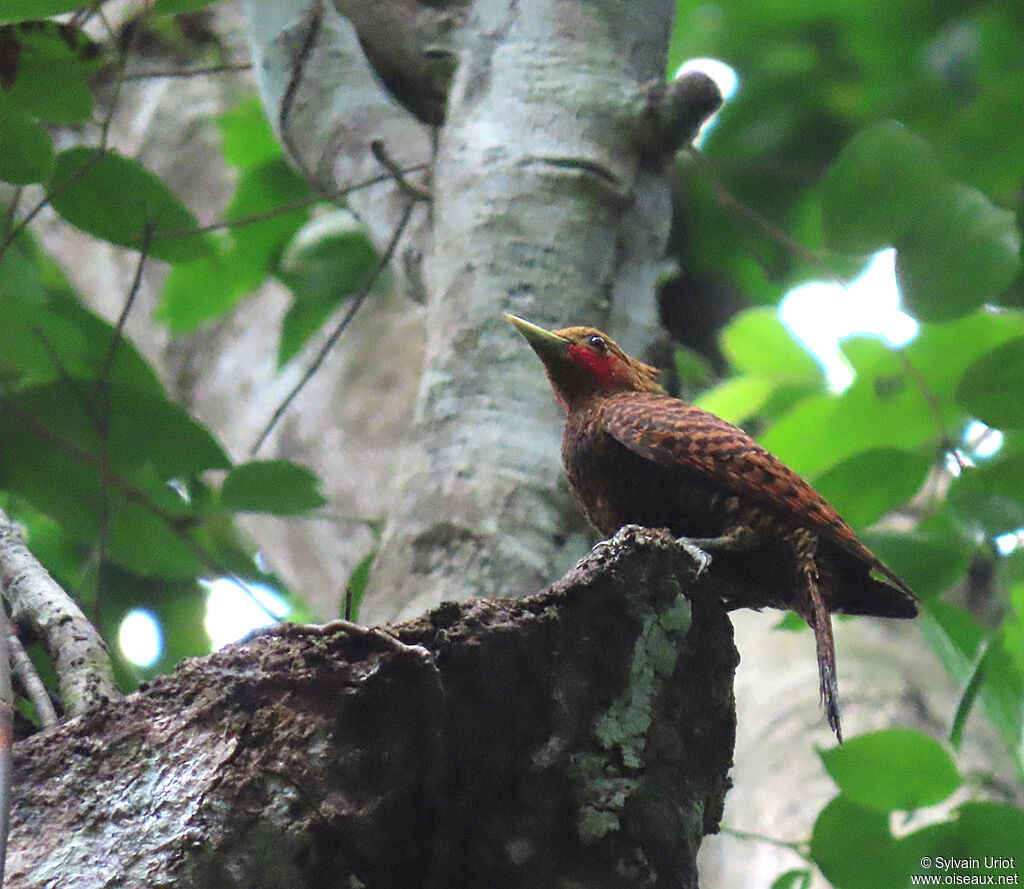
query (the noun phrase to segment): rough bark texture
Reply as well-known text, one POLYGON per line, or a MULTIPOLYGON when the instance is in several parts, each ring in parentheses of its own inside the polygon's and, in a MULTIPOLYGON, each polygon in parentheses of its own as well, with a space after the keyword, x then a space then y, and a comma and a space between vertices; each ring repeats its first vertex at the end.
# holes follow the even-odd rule
POLYGON ((458 62, 433 176, 432 238, 423 262, 427 296, 426 361, 414 426, 396 474, 397 506, 389 516, 368 602, 375 614, 413 615, 447 597, 514 593, 526 579, 536 583, 553 573, 567 525, 565 497, 560 495, 556 416, 540 375, 523 374, 524 355, 499 314, 506 309, 545 323, 574 318, 609 323, 635 348, 653 328, 654 289, 670 217, 667 181, 642 171, 633 128, 640 84, 662 74, 673 5, 659 0, 633 3, 492 0, 474 3, 457 41, 458 62))
POLYGON ((150 688, 18 744, 9 886, 214 886, 519 887, 697 887, 695 856, 703 834, 716 831, 728 785, 735 725, 731 678, 737 661, 729 620, 714 596, 690 580, 687 558, 667 538, 628 528, 547 591, 532 598, 451 603, 386 633, 345 624, 282 627, 201 660, 191 660, 150 688))

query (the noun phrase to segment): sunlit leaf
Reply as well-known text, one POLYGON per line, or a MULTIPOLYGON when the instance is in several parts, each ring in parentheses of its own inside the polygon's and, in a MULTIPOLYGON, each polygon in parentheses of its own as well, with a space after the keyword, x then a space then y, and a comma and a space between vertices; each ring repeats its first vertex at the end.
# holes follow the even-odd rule
POLYGON ((842 746, 818 752, 826 769, 839 786, 843 795, 854 803, 884 812, 895 810, 911 810, 935 804, 947 798, 960 784, 960 777, 950 755, 936 740, 919 732, 906 729, 889 729, 851 738, 842 746))
POLYGON ((732 423, 741 424, 756 414, 765 405, 775 389, 772 382, 769 378, 750 375, 742 375, 729 378, 703 393, 695 402, 698 406, 715 414, 732 423))
POLYGON ((823 377, 820 368, 815 360, 779 318, 776 311, 769 309, 751 309, 740 313, 732 319, 721 335, 722 350, 733 366, 739 371, 747 374, 764 376, 779 383, 798 381, 818 382, 823 377))
POLYGON ((254 96, 226 112, 217 119, 223 139, 223 149, 225 160, 230 164, 241 169, 253 167, 281 157, 281 149, 274 136, 258 98, 254 96))

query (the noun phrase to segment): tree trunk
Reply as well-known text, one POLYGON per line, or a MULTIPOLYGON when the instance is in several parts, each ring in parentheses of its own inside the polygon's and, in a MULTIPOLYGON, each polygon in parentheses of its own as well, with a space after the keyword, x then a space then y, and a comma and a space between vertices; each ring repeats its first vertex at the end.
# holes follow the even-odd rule
POLYGON ((692 567, 670 538, 627 528, 557 584, 534 597, 446 605, 425 616, 382 632, 339 622, 320 627, 287 625, 183 666, 139 692, 16 745, 15 801, 8 887, 68 886, 317 887, 608 887, 697 887, 695 855, 703 835, 718 829, 736 730, 731 682, 737 658, 728 617, 710 591, 688 579, 692 567))
MULTIPOLYGON (((656 327, 654 284, 661 271, 671 209, 667 178, 642 164, 639 134, 645 83, 662 82, 674 4, 663 0, 626 4, 605 0, 483 0, 469 5, 336 1, 351 24, 323 5, 281 4, 271 13, 252 1, 254 51, 262 94, 290 154, 326 189, 380 173, 368 147, 377 138, 402 166, 425 159, 426 127, 396 103, 396 97, 427 120, 447 111, 434 158, 430 208, 421 210, 401 249, 400 272, 412 293, 426 302, 426 356, 416 409, 394 474, 391 506, 364 613, 369 620, 412 616, 447 599, 513 594, 552 578, 572 558, 563 551, 577 521, 560 480, 557 409, 534 359, 500 317, 506 309, 543 323, 586 322, 607 326, 625 347, 639 351, 656 327)), ((389 197, 354 195, 351 202, 381 241, 388 239, 403 198, 395 187, 389 197)))

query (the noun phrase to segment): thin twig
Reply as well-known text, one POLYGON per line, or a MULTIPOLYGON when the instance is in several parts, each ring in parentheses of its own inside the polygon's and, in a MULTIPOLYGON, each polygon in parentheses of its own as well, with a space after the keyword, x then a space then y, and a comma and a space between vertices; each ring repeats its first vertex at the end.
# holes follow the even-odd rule
POLYGON ((15 632, 9 632, 8 643, 13 672, 19 683, 22 692, 32 705, 41 726, 46 728, 57 724, 59 720, 51 699, 28 654, 15 632))
POLYGON ((745 203, 733 196, 718 178, 708 158, 696 149, 691 148, 686 151, 689 156, 705 175, 719 204, 745 221, 750 222, 799 258, 816 268, 831 281, 846 289, 846 285, 842 278, 829 266, 821 256, 813 252, 787 234, 773 222, 745 203))
POLYGON ((112 338, 99 374, 96 379, 90 402, 94 404, 98 395, 100 388, 105 384, 113 363, 117 349, 123 337, 124 328, 141 287, 143 271, 147 260, 154 230, 154 224, 147 221, 143 229, 139 250, 140 253, 131 285, 121 312, 115 325, 112 338))
POLYGON ((959 451, 956 447, 942 417, 941 406, 936 395, 924 377, 902 349, 896 349, 895 353, 905 372, 913 381, 919 390, 932 416, 944 450, 953 455, 961 469, 967 468, 959 451))
POLYGON ((50 204, 53 197, 60 194, 72 185, 82 179, 85 175, 106 153, 104 148, 98 147, 95 151, 83 165, 47 192, 27 214, 15 225, 10 228, 0 245, 0 260, 4 257, 7 249, 43 209, 50 204))
MULTIPOLYGON (((130 44, 122 48, 118 54, 118 58, 113 95, 109 108, 101 127, 100 150, 105 151, 108 145, 109 135, 113 120, 120 98, 125 76, 128 55, 133 48, 132 44, 136 38, 133 32, 130 44)), ((112 43, 117 46, 117 35, 106 16, 101 7, 97 5, 95 10, 105 28, 112 43)))
POLYGON ((791 850, 806 860, 808 856, 807 842, 787 841, 761 834, 743 831, 721 826, 720 833, 743 840, 760 842, 791 850))
POLYGON ((376 139, 371 142, 371 151, 374 157, 389 173, 402 193, 411 201, 431 201, 432 197, 431 192, 422 186, 409 182, 405 177, 404 172, 398 164, 388 155, 384 142, 380 139, 376 139))
MULTIPOLYGON (((236 218, 217 221, 206 225, 154 233, 153 240, 165 240, 189 237, 208 232, 223 230, 230 230, 265 221, 296 209, 301 209, 322 201, 337 201, 356 191, 382 183, 393 181, 393 174, 381 174, 363 181, 325 194, 318 193, 291 201, 266 211, 236 218)), ((429 163, 423 162, 404 168, 401 172, 406 174, 420 171, 428 167, 429 163)))
POLYGON ((131 73, 124 76, 124 81, 132 81, 163 78, 186 78, 251 70, 252 62, 245 63, 234 63, 195 68, 159 70, 131 73))
POLYGON ((24 186, 17 186, 14 190, 3 219, 0 223, 0 235, 6 238, 13 224, 15 214, 22 195, 24 190, 24 186))
POLYGON ((353 318, 389 263, 407 224, 415 204, 410 201, 406 205, 400 220, 395 229, 391 239, 369 278, 351 302, 348 309, 314 359, 299 380, 279 405, 253 445, 250 449, 250 456, 254 456, 258 451, 292 402, 319 369, 323 362, 353 318))

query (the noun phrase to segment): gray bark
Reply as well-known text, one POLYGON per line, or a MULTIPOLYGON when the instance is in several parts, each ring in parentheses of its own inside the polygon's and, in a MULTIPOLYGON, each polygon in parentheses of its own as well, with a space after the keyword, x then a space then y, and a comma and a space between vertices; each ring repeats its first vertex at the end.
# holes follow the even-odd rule
MULTIPOLYGON (((434 174, 433 234, 425 260, 427 303, 426 363, 414 426, 395 477, 400 498, 387 524, 371 592, 374 613, 415 614, 445 598, 509 594, 553 575, 569 520, 558 461, 558 426, 551 395, 532 354, 513 338, 500 313, 506 310, 555 326, 570 320, 607 326, 617 281, 633 278, 631 298, 645 310, 648 333, 654 317, 653 271, 643 283, 644 271, 659 266, 669 219, 668 183, 641 173, 631 118, 640 82, 662 74, 672 11, 669 3, 538 3, 477 2, 459 36, 459 59, 434 174)), ((639 330, 626 331, 627 345, 638 346, 639 330)))
POLYGON ((732 677, 737 660, 729 619, 707 584, 689 581, 692 567, 671 538, 627 528, 552 588, 534 597, 446 605, 414 621, 380 631, 340 622, 319 627, 285 625, 203 659, 192 659, 150 687, 17 744, 9 888, 72 885, 79 889, 104 886, 279 887, 365 886, 369 889, 451 887, 674 887, 696 889, 696 850, 721 817, 735 730, 732 677))
MULTIPOLYGON (((432 177, 433 202, 406 239, 398 270, 409 294, 426 302, 426 354, 415 412, 394 472, 388 518, 364 613, 371 620, 413 615, 447 598, 511 594, 552 577, 579 553, 578 520, 568 503, 558 464, 558 410, 534 361, 500 318, 506 309, 546 324, 583 321, 608 327, 627 349, 643 350, 656 326, 654 286, 664 267, 662 256, 671 214, 667 179, 643 164, 639 137, 645 83, 662 79, 674 4, 661 0, 630 4, 607 2, 538 2, 410 5, 409 28, 395 38, 402 51, 384 71, 379 25, 397 3, 368 16, 365 4, 338 2, 351 24, 323 5, 249 3, 261 93, 293 158, 326 190, 379 172, 368 148, 379 137, 400 165, 424 160, 431 131, 384 90, 382 81, 424 118, 408 90, 420 76, 431 96, 457 61, 432 177), (417 47, 434 75, 413 65, 417 47)), ((387 237, 402 200, 393 187, 388 198, 357 196, 351 204, 382 240, 387 237)))

